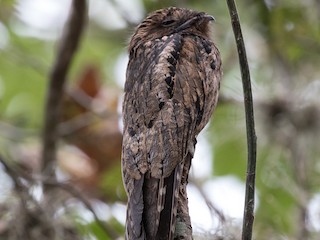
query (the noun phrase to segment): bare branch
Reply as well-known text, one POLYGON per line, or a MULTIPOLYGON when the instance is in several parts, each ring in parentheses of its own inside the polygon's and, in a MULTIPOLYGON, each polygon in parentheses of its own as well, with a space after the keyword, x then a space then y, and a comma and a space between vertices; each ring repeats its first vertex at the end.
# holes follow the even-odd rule
POLYGON ((28 210, 27 205, 31 203, 37 208, 38 217, 41 218, 41 221, 44 226, 49 229, 54 229, 54 225, 47 214, 46 215, 46 210, 42 208, 40 204, 32 197, 28 191, 28 186, 22 183, 21 178, 30 184, 36 184, 40 182, 48 186, 58 189, 63 190, 81 202, 92 214, 94 218, 97 223, 106 234, 113 239, 116 239, 120 237, 116 231, 110 226, 106 223, 102 222, 97 215, 90 202, 77 188, 73 186, 68 182, 60 182, 54 179, 45 178, 40 175, 33 175, 21 169, 17 166, 10 166, 0 155, 0 162, 4 167, 4 168, 7 173, 11 178, 13 180, 16 191, 20 198, 21 204, 24 209, 23 209, 26 214, 34 214, 28 210))
POLYGON ((190 178, 190 183, 191 183, 196 187, 206 204, 210 211, 212 216, 217 215, 219 220, 221 223, 225 223, 226 222, 226 218, 222 211, 217 207, 213 204, 213 203, 209 198, 201 185, 201 184, 198 183, 196 179, 192 178, 190 178))
MULTIPOLYGON (((16 221, 17 225, 14 229, 14 233, 18 239, 28 239, 28 220, 37 218, 41 222, 43 229, 48 230, 46 236, 50 239, 55 239, 55 227, 52 221, 49 217, 47 213, 47 209, 42 208, 41 206, 29 192, 29 187, 28 183, 24 184, 21 178, 24 177, 19 174, 23 171, 19 171, 9 164, 0 156, 0 163, 3 165, 6 172, 10 177, 14 183, 14 187, 15 191, 19 198, 20 202, 19 218, 16 221), (33 205, 33 208, 29 207, 33 205)), ((29 176, 26 180, 30 180, 29 176)))
POLYGON ((242 240, 248 240, 252 239, 252 231, 254 219, 254 201, 255 185, 256 163, 256 139, 254 119, 253 104, 251 86, 250 73, 246 53, 244 42, 242 34, 241 29, 239 18, 234 0, 227 0, 229 12, 237 46, 241 72, 244 95, 244 100, 246 120, 248 155, 247 171, 246 180, 246 191, 244 213, 243 225, 242 234, 242 240))
POLYGON ((97 215, 91 204, 87 199, 79 190, 68 183, 66 182, 59 182, 55 180, 51 181, 47 179, 43 181, 46 183, 44 184, 50 185, 57 188, 62 189, 70 194, 76 198, 85 205, 86 208, 92 213, 94 218, 97 223, 105 233, 113 239, 117 239, 119 236, 115 230, 110 226, 102 222, 97 215))
POLYGON ((42 168, 44 175, 50 178, 54 177, 54 170, 53 165, 56 158, 56 144, 58 137, 57 127, 59 120, 61 108, 61 102, 65 80, 73 57, 80 41, 81 34, 83 31, 87 14, 86 0, 73 0, 69 19, 65 27, 63 35, 61 39, 56 58, 49 77, 48 93, 45 112, 45 116, 43 136, 42 168))
POLYGON ((0 156, 0 162, 3 166, 5 171, 10 177, 12 180, 13 181, 15 190, 19 193, 20 192, 24 191, 24 187, 19 178, 19 176, 4 160, 2 156, 0 156))

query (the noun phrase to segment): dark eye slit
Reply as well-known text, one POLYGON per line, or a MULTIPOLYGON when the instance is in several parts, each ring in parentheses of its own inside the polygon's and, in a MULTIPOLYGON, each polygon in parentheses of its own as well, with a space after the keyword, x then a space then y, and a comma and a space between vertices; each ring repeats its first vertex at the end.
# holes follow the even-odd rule
POLYGON ((175 21, 171 19, 169 20, 164 20, 162 23, 163 26, 168 26, 172 25, 175 21))

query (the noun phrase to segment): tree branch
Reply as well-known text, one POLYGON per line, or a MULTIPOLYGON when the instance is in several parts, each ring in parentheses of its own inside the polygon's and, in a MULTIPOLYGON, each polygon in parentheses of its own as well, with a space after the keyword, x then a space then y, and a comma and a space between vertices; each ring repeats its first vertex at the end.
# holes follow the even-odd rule
POLYGON ((92 205, 88 199, 75 187, 71 183, 67 182, 60 182, 54 179, 45 178, 40 175, 36 176, 24 171, 18 167, 11 166, 0 156, 0 162, 3 166, 5 171, 9 175, 12 180, 14 184, 15 190, 19 196, 23 207, 26 214, 31 214, 27 207, 28 205, 33 204, 33 206, 37 208, 37 212, 42 224, 48 228, 54 229, 54 225, 49 217, 46 215, 47 209, 42 209, 40 204, 30 195, 28 185, 32 185, 38 183, 36 182, 41 182, 54 188, 65 191, 67 193, 72 196, 84 205, 92 214, 96 222, 103 231, 109 236, 113 239, 118 239, 119 237, 118 233, 111 226, 106 223, 102 222, 96 213, 92 205), (23 184, 21 180, 25 180, 23 181, 27 184, 23 184))
POLYGON ((219 208, 215 206, 211 200, 210 200, 205 191, 204 191, 202 186, 194 178, 190 178, 190 183, 192 183, 196 188, 201 196, 205 202, 211 213, 211 216, 217 215, 220 222, 220 223, 224 223, 226 222, 226 218, 224 214, 219 208))
POLYGON ((47 209, 43 209, 42 207, 30 193, 29 188, 28 181, 24 184, 22 180, 23 176, 12 166, 5 161, 1 155, 0 158, 0 162, 3 166, 5 171, 12 180, 14 184, 14 189, 19 198, 20 202, 21 209, 19 209, 19 218, 15 222, 17 226, 13 227, 10 231, 13 231, 17 239, 28 239, 29 234, 28 234, 30 223, 30 219, 38 219, 41 224, 42 228, 47 230, 46 235, 49 239, 55 239, 56 234, 55 227, 53 221, 49 217, 47 213, 47 209))
POLYGON ((49 81, 45 114, 43 136, 42 168, 43 174, 50 178, 54 177, 54 170, 53 166, 56 159, 56 145, 58 137, 57 125, 59 121, 61 109, 61 102, 65 80, 71 63, 80 41, 81 34, 83 31, 87 14, 86 0, 73 0, 69 19, 65 27, 63 35, 61 39, 56 58, 49 77, 49 81))
POLYGON ((247 138, 248 154, 247 173, 246 178, 246 191, 244 211, 244 215, 242 231, 242 240, 248 240, 252 239, 252 231, 254 219, 254 205, 255 183, 256 161, 256 139, 254 119, 253 104, 251 86, 250 73, 246 53, 244 42, 242 34, 241 29, 239 18, 234 0, 227 0, 228 7, 237 46, 241 72, 244 96, 244 100, 246 121, 247 138))
POLYGON ((103 223, 97 215, 93 207, 90 202, 79 190, 68 183, 55 181, 56 180, 51 181, 48 179, 43 181, 45 182, 45 183, 52 186, 65 191, 77 199, 84 204, 87 209, 91 212, 96 222, 103 231, 109 236, 113 239, 117 239, 119 236, 117 232, 110 226, 106 223, 103 223))

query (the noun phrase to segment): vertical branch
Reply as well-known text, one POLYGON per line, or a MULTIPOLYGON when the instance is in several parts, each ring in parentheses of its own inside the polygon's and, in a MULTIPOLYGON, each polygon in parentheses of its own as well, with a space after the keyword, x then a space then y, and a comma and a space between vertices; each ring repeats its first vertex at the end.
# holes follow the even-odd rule
POLYGON ((66 24, 63 35, 61 38, 55 61, 51 70, 49 77, 49 81, 47 93, 47 98, 45 110, 45 114, 43 134, 42 168, 44 176, 49 177, 54 177, 54 170, 53 166, 55 162, 56 156, 57 141, 58 137, 57 124, 58 124, 61 110, 61 100, 63 92, 63 89, 67 74, 73 57, 80 41, 81 34, 84 28, 87 12, 86 0, 73 0, 69 18, 66 24))
POLYGON ((244 96, 245 113, 246 119, 247 141, 248 151, 246 183, 246 192, 245 199, 244 214, 242 234, 242 240, 248 240, 252 239, 252 232, 254 217, 254 203, 255 183, 256 161, 256 140, 254 120, 253 104, 251 86, 250 73, 247 59, 246 52, 239 19, 236 7, 234 0, 227 0, 228 7, 237 46, 241 72, 244 96))

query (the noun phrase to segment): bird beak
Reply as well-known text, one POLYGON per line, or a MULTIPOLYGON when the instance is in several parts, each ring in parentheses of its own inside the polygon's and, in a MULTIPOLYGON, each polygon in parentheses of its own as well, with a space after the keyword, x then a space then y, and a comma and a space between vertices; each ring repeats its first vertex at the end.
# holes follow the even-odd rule
POLYGON ((205 14, 202 18, 207 20, 208 21, 215 21, 215 18, 213 16, 205 14))
POLYGON ((201 15, 199 15, 187 21, 181 25, 177 28, 176 27, 175 32, 181 31, 181 30, 185 29, 196 22, 200 20, 201 21, 206 20, 207 22, 211 21, 215 21, 215 18, 213 16, 205 14, 201 15))

